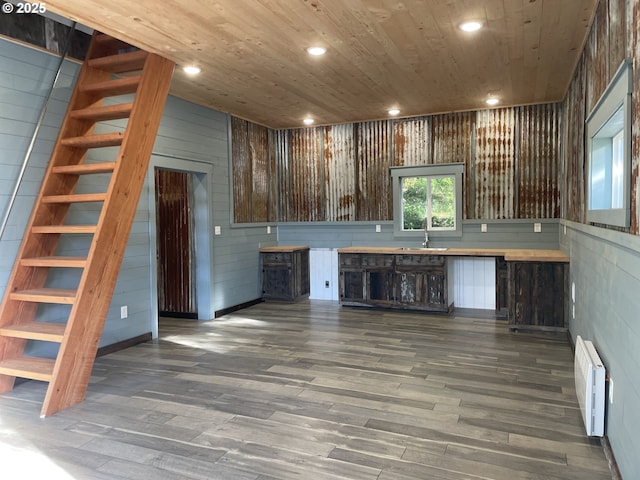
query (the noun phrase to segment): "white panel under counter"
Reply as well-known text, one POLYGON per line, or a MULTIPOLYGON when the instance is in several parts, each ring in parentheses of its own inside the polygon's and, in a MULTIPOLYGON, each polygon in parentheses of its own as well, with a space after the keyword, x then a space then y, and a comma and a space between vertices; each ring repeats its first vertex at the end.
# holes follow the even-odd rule
POLYGON ((452 266, 452 271, 450 275, 450 280, 453 284, 453 297, 455 300, 455 307, 460 308, 491 310, 496 310, 496 280, 495 257, 454 257, 450 259, 452 266))

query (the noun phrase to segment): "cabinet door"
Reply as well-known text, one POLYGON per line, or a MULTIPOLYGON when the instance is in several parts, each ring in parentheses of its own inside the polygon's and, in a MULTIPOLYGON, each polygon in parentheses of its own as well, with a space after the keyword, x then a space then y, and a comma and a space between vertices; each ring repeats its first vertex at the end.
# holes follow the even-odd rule
POLYGON ((379 270, 368 270, 366 273, 367 286, 366 290, 368 295, 367 299, 370 304, 384 306, 388 306, 394 303, 395 298, 394 291, 394 272, 390 269, 381 269, 379 270))
POLYGON ((509 262, 508 266, 510 293, 509 323, 515 326, 564 327, 564 295, 566 278, 565 274, 566 264, 550 262, 509 262))
POLYGON ((340 275, 340 297, 342 302, 354 302, 363 303, 366 297, 365 286, 365 270, 341 270, 340 275))
POLYGON ((442 271, 400 271, 395 274, 396 301, 400 307, 407 308, 411 308, 432 309, 438 311, 445 311, 448 309, 447 300, 447 286, 446 277, 442 271))
POLYGON ((291 272, 291 268, 286 266, 277 266, 273 265, 263 268, 263 297, 269 299, 292 300, 294 296, 291 272))

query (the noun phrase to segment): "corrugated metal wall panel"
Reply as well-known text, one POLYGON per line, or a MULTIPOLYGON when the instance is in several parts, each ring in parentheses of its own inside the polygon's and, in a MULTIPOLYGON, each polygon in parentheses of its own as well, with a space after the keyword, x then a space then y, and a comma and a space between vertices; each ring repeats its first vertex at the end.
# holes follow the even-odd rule
POLYGON ((560 214, 559 191, 558 185, 560 158, 559 160, 560 144, 559 120, 561 109, 560 104, 546 104, 520 107, 516 109, 518 138, 515 171, 517 182, 517 218, 558 218, 560 214))
POLYGON ((633 60, 633 70, 632 111, 632 137, 631 194, 631 219, 630 232, 636 235, 640 235, 640 0, 636 0, 633 4, 632 11, 628 11, 628 15, 632 20, 631 25, 632 31, 629 36, 631 39, 630 44, 631 56, 633 60))
POLYGON ((575 75, 570 85, 564 104, 563 113, 564 120, 563 171, 563 217, 569 220, 577 222, 585 222, 585 177, 586 173, 584 140, 585 136, 586 100, 585 53, 581 59, 577 66, 575 75))
POLYGON ((252 221, 251 206, 252 183, 251 160, 251 156, 248 135, 249 122, 235 117, 231 117, 232 178, 233 194, 234 222, 239 223, 247 223, 252 221))
POLYGON ((465 162, 464 195, 463 218, 476 218, 473 206, 473 200, 475 196, 475 185, 473 181, 472 168, 474 153, 475 112, 460 112, 433 116, 431 121, 432 125, 432 152, 431 157, 434 164, 465 162))
POLYGON ((357 181, 356 192, 356 220, 362 221, 371 220, 390 220, 392 216, 390 164, 390 141, 391 129, 389 121, 375 121, 356 124, 357 149, 356 156, 356 177, 357 181))
POLYGON ((507 219, 514 218, 514 201, 515 197, 514 174, 515 139, 515 110, 510 108, 478 111, 476 120, 475 163, 473 169, 475 184, 475 218, 498 219, 507 219))
POLYGON ((600 1, 598 7, 591 31, 586 46, 589 74, 587 78, 588 82, 587 112, 591 112, 597 102, 606 88, 610 78, 608 72, 609 46, 608 1, 600 1))
POLYGON ((291 221, 289 214, 291 209, 290 205, 291 193, 291 176, 289 166, 289 130, 278 130, 273 133, 273 140, 274 144, 273 149, 274 161, 276 168, 274 177, 276 178, 276 191, 273 193, 276 198, 277 210, 277 220, 285 222, 291 221))
POLYGON ((269 157, 268 130, 266 127, 252 123, 249 123, 247 131, 250 157, 251 161, 251 181, 252 185, 251 198, 251 222, 266 222, 269 218, 268 212, 269 200, 269 157))
POLYGON ((402 120, 393 122, 393 166, 407 166, 424 165, 433 163, 431 153, 431 147, 432 143, 431 134, 431 116, 402 120))
POLYGON ((323 128, 304 128, 290 131, 289 140, 289 163, 291 178, 291 201, 289 215, 290 221, 324 221, 323 180, 322 155, 323 135, 323 128))
POLYGON ((325 221, 353 221, 356 217, 356 179, 354 133, 354 124, 344 124, 325 127, 324 131, 325 199, 325 210, 326 214, 325 221))

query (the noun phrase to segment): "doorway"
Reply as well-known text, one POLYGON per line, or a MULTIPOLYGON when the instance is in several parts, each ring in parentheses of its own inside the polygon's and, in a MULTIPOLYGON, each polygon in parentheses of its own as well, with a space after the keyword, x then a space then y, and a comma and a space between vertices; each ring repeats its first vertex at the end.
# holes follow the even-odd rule
POLYGON ((196 283, 195 240, 193 173, 159 168, 155 168, 156 240, 157 258, 158 316, 184 318, 198 318, 196 283))

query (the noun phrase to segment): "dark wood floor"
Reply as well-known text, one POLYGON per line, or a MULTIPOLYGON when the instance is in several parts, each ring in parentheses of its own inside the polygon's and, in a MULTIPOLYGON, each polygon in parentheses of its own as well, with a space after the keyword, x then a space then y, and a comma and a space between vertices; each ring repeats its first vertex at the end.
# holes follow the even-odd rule
POLYGON ((85 402, 43 420, 38 417, 46 386, 38 382, 26 382, 0 398, 0 477, 4 479, 222 479, 255 480, 292 479, 326 480, 591 479, 612 479, 601 446, 585 437, 573 386, 572 352, 564 336, 510 333, 504 321, 342 308, 331 302, 306 302, 292 305, 261 304, 209 322, 170 319, 161 323, 161 339, 98 358, 85 402))

